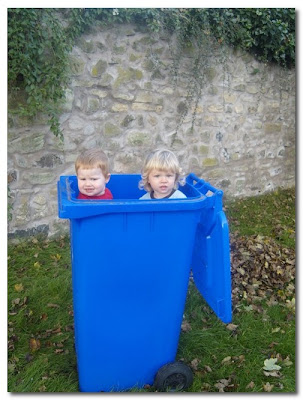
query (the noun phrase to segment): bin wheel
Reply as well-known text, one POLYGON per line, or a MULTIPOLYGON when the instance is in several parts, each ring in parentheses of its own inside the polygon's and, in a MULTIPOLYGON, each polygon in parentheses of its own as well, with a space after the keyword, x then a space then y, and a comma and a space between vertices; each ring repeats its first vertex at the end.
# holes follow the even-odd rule
POLYGON ((175 362, 166 364, 159 369, 155 377, 154 385, 157 390, 161 392, 176 392, 181 391, 187 388, 192 384, 193 380, 193 374, 189 366, 180 361, 175 362))

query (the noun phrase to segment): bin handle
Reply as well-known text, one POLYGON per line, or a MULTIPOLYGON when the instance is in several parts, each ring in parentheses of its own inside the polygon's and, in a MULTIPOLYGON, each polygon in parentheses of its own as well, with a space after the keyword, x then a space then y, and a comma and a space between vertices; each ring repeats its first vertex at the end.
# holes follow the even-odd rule
POLYGON ((215 194, 216 192, 219 196, 220 195, 224 193, 222 191, 215 188, 203 179, 197 177, 194 173, 190 173, 187 177, 186 180, 188 183, 192 185, 203 194, 205 194, 209 191, 213 192, 215 194))

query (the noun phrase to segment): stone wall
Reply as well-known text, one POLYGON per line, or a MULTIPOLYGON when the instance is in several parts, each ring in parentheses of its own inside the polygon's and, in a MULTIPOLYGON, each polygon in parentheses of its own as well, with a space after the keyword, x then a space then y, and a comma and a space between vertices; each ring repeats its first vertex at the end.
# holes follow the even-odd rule
POLYGON ((157 37, 131 26, 124 25, 103 30, 97 27, 91 34, 83 35, 70 55, 70 84, 66 92, 66 103, 63 107, 60 121, 64 136, 64 143, 51 133, 44 116, 37 118, 34 124, 12 115, 8 118, 8 178, 12 218, 9 223, 9 237, 30 235, 41 232, 51 235, 66 232, 69 223, 57 218, 57 198, 56 185, 59 175, 74 175, 74 161, 81 150, 97 146, 102 147, 111 159, 111 173, 139 173, 145 154, 155 147, 168 147, 177 154, 185 171, 195 173, 215 186, 224 190, 225 196, 253 196, 281 187, 291 187, 295 185, 295 72, 257 62, 252 56, 226 48, 208 48, 195 80, 191 80, 189 71, 194 62, 194 50, 190 49, 180 57, 177 76, 171 52, 173 38, 157 37), (199 102, 190 101, 192 92, 203 82, 199 102))

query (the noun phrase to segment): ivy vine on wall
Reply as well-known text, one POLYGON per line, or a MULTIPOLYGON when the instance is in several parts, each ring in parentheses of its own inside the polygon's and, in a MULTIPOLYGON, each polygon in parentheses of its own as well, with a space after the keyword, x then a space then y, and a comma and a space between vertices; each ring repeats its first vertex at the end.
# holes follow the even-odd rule
MULTIPOLYGON (((9 112, 33 119, 40 112, 48 115, 50 128, 58 136, 62 136, 59 124, 60 105, 64 102, 64 94, 69 81, 68 68, 68 57, 77 38, 97 22, 106 26, 110 24, 132 23, 147 27, 152 32, 159 32, 175 34, 177 39, 175 47, 171 49, 175 57, 172 67, 176 78, 178 67, 178 57, 185 47, 194 46, 198 49, 188 85, 189 102, 198 100, 203 81, 197 87, 195 79, 197 68, 201 68, 202 48, 212 51, 212 46, 229 45, 252 53, 258 60, 268 63, 275 63, 285 68, 293 68, 295 64, 295 9, 291 8, 179 8, 156 9, 146 8, 131 9, 91 8, 54 9, 15 8, 8 10, 8 68, 9 112), (195 97, 190 94, 192 89, 199 87, 195 97)), ((191 104, 186 104, 179 123, 183 120, 191 104)))

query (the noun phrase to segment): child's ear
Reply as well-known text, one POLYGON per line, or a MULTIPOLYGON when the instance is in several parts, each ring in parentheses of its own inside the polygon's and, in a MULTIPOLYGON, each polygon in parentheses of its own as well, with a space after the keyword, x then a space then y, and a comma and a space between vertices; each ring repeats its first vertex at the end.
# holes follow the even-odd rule
POLYGON ((110 179, 111 175, 112 174, 108 174, 105 180, 106 183, 108 183, 110 179))

